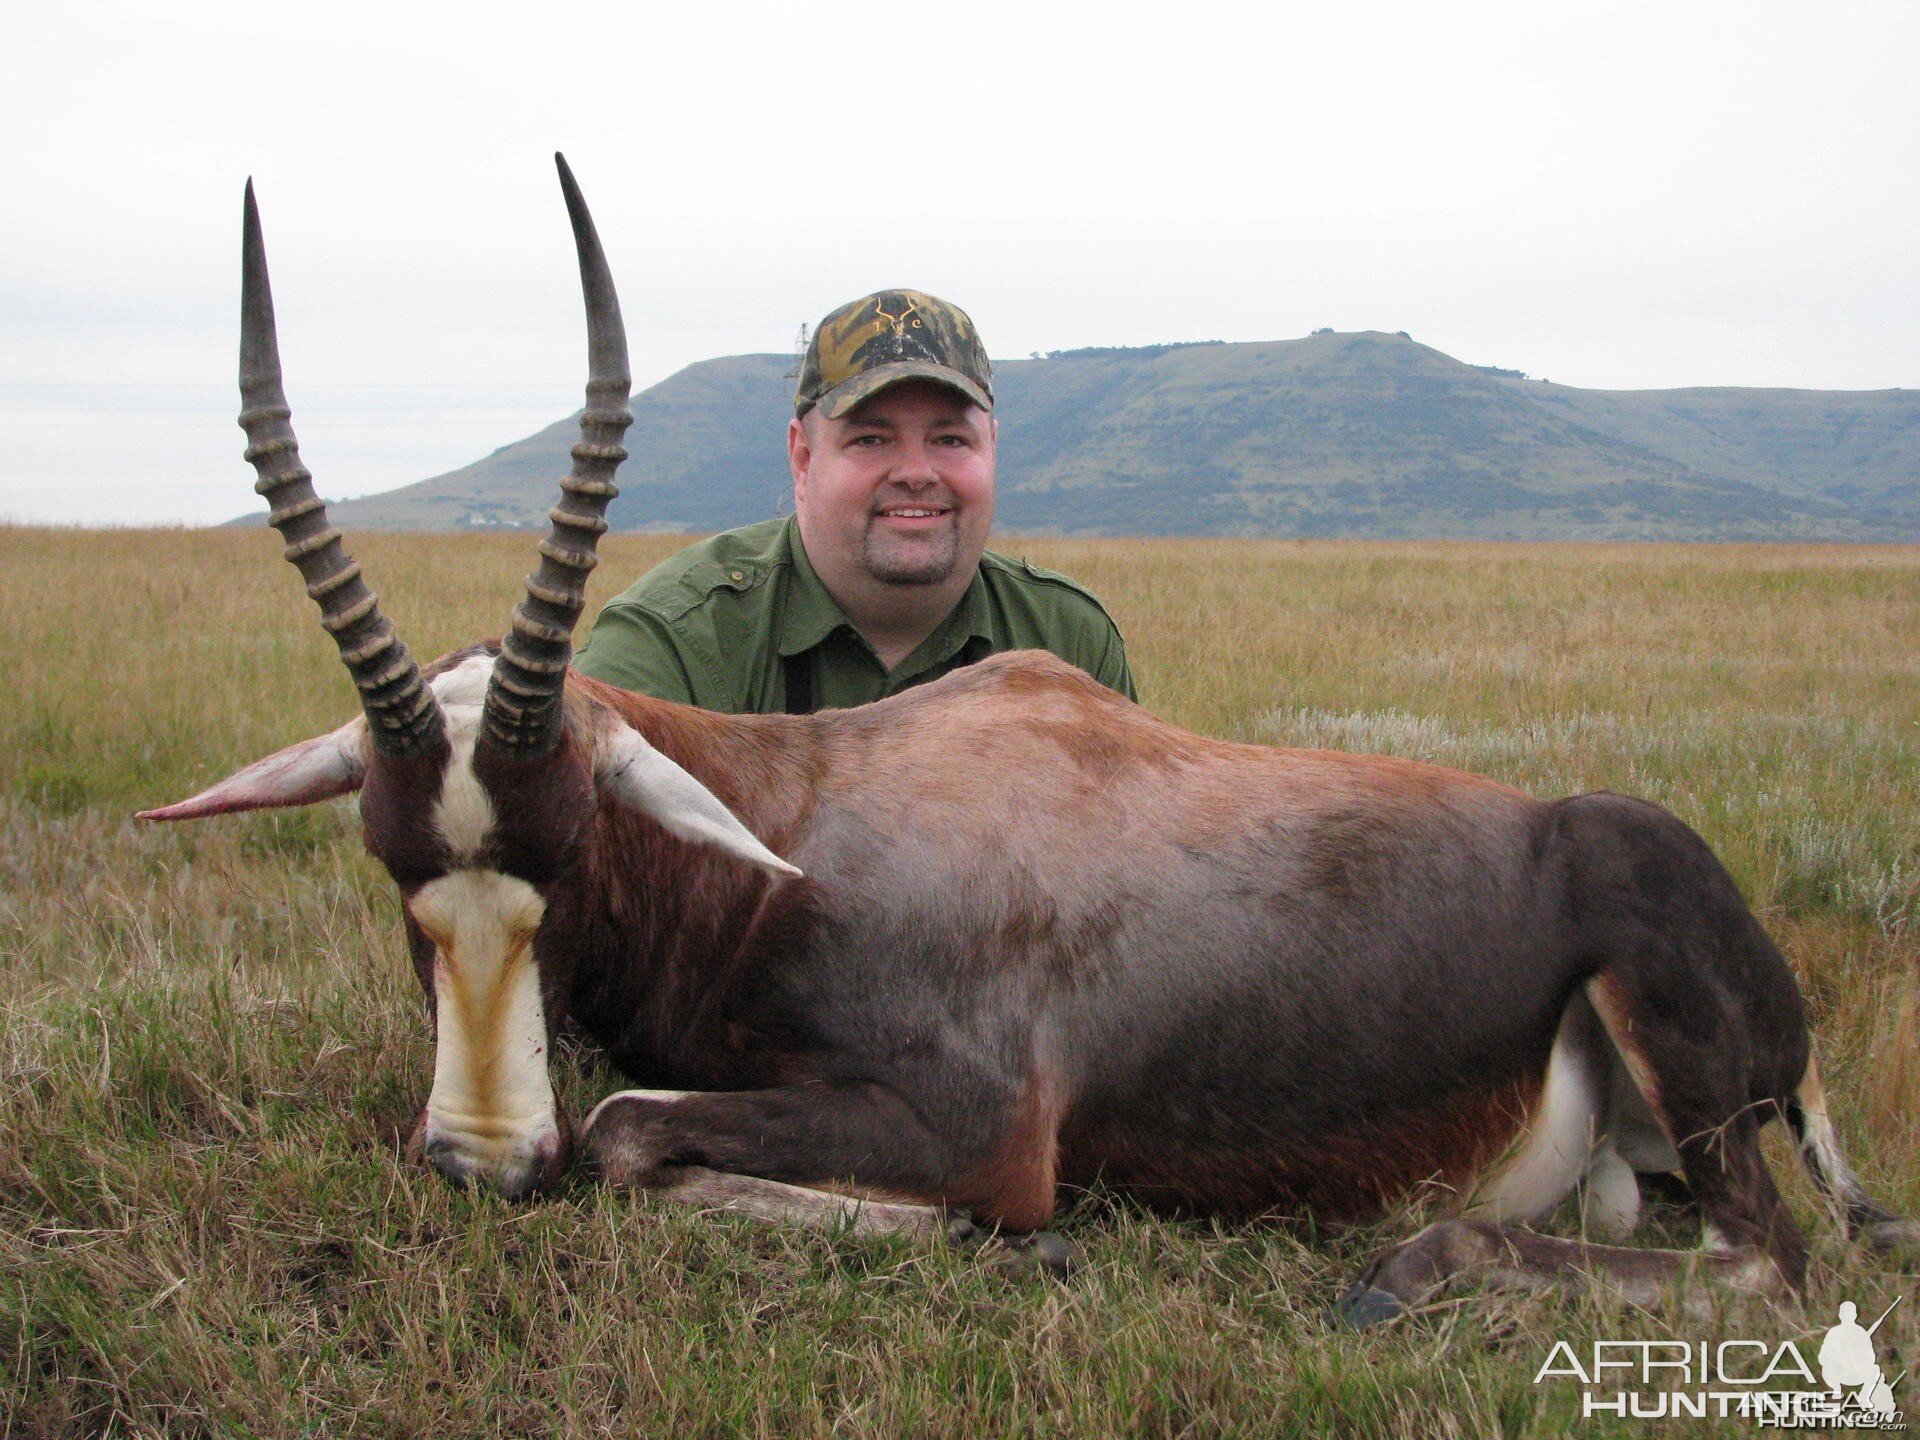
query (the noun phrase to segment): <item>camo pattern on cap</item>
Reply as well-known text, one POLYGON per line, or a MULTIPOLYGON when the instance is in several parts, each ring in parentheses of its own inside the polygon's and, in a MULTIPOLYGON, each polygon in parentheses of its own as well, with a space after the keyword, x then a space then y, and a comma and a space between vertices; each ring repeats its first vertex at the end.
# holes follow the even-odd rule
POLYGON ((887 290, 841 306, 821 321, 808 346, 795 396, 796 416, 817 405, 828 419, 838 418, 864 399, 887 386, 906 379, 925 378, 953 387, 983 409, 992 410, 991 364, 969 317, 958 307, 914 290, 887 290))

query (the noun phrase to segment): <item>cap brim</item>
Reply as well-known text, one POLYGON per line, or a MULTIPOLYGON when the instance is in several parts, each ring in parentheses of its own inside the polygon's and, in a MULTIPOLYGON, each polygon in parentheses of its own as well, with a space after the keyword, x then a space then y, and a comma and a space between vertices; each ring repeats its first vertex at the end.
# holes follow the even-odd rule
POLYGON ((838 419, 864 400, 888 387, 906 380, 927 380, 952 388, 982 410, 992 411, 993 399, 976 383, 955 369, 928 360, 907 360, 886 363, 865 371, 822 395, 815 405, 826 419, 838 419))

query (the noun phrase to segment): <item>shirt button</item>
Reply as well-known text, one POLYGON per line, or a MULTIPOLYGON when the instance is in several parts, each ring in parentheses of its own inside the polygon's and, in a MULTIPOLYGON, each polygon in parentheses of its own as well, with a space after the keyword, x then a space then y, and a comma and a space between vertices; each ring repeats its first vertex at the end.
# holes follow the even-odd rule
POLYGON ((744 573, 738 570, 729 571, 729 578, 738 583, 744 579, 744 573))

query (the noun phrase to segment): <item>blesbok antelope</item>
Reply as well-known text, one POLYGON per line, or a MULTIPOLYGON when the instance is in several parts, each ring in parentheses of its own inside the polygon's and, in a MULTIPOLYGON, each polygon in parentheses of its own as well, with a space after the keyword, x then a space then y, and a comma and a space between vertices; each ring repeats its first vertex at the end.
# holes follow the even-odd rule
POLYGON ((1405 760, 1228 744, 1176 730, 1048 655, 1005 654, 871 707, 803 716, 724 717, 624 692, 568 672, 570 646, 628 421, 625 343, 610 275, 583 202, 561 161, 587 301, 592 371, 575 463, 506 641, 416 667, 343 550, 299 460, 281 382, 266 266, 250 184, 246 201, 241 414, 262 493, 361 693, 363 715, 144 818, 173 821, 360 793, 366 843, 401 889, 408 945, 436 1023, 435 1074, 415 1138, 426 1162, 451 1179, 518 1197, 561 1176, 578 1149, 605 1178, 699 1203, 937 1235, 955 1212, 1016 1234, 1043 1230, 1063 1188, 1100 1182, 1154 1204, 1237 1216, 1303 1210, 1331 1219, 1372 1216, 1419 1186, 1451 1191, 1452 1214, 1377 1259, 1343 1303, 1358 1322, 1397 1312, 1456 1278, 1544 1286, 1592 1275, 1646 1296, 1692 1264, 1762 1291, 1799 1285, 1807 1250, 1758 1149, 1759 1128, 1778 1112, 1854 1234, 1887 1245, 1914 1233, 1865 1194, 1840 1155, 1790 970, 1704 842, 1663 809, 1607 793, 1543 802, 1496 782, 1405 760), (1682 1173, 1705 1220, 1704 1256, 1556 1239, 1524 1228, 1585 1186, 1589 1226, 1624 1236, 1638 1213, 1637 1171, 1682 1173), (549 1080, 550 1043, 569 1016, 638 1084, 595 1106, 575 1140, 549 1080))

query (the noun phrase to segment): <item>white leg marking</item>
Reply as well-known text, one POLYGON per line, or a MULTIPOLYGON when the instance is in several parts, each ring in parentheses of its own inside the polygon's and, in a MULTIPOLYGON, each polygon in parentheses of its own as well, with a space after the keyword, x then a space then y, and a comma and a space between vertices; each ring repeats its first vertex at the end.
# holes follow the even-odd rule
POLYGON ((547 1034, 532 943, 545 909, 537 892, 526 882, 491 871, 458 871, 422 886, 408 901, 409 912, 435 945, 435 1005, 438 1037, 425 1140, 430 1151, 450 1152, 464 1169, 510 1190, 540 1166, 542 1145, 558 1146, 557 1114, 547 1067, 547 1034))
POLYGON ((581 1126, 581 1135, 583 1139, 590 1133, 603 1110, 611 1103, 628 1098, 671 1102, 685 1097, 689 1092, 661 1089, 629 1089, 612 1093, 594 1106, 581 1126))
POLYGON ((1825 1092, 1815 1061, 1811 1057, 1796 1093, 1802 1116, 1802 1137, 1800 1143, 1804 1161, 1812 1172, 1820 1189, 1843 1226, 1847 1224, 1846 1205, 1867 1200, 1866 1193, 1851 1168, 1843 1152, 1828 1110, 1825 1092))
POLYGON ((1595 1150, 1586 1181, 1584 1215, 1586 1231, 1594 1238, 1609 1243, 1625 1242, 1637 1227, 1640 1209, 1640 1192, 1634 1170, 1622 1157, 1611 1138, 1604 1138, 1595 1150))
POLYGON ((1586 1000, 1576 996, 1564 1014, 1551 1051, 1542 1092, 1520 1149, 1477 1191, 1469 1207, 1504 1222, 1530 1222, 1548 1213, 1574 1190, 1588 1171, 1605 1119, 1607 1053, 1605 1039, 1586 1000))

